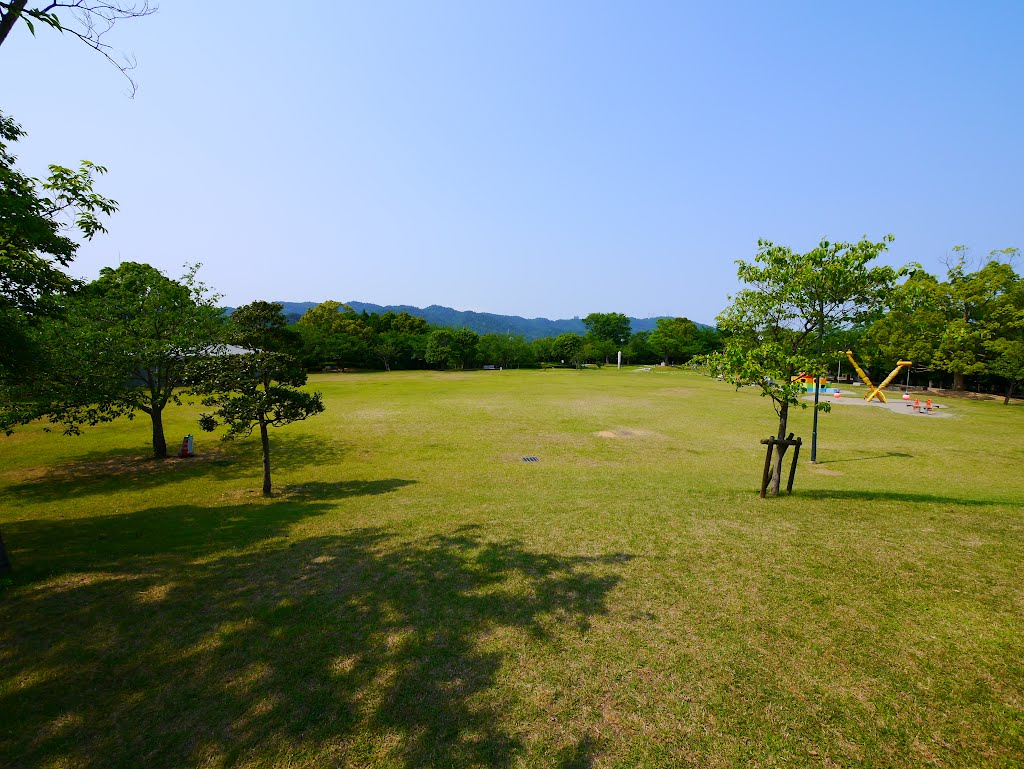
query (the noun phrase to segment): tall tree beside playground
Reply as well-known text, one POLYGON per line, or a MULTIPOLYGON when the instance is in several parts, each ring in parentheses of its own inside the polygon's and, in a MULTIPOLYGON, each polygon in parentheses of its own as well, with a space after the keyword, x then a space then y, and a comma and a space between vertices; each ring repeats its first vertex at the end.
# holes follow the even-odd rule
POLYGON ((125 262, 115 268, 103 268, 99 278, 63 299, 63 315, 43 324, 41 347, 49 352, 45 377, 36 382, 26 406, 28 417, 47 416, 70 434, 77 434, 83 425, 92 425, 141 412, 151 417, 153 456, 164 459, 168 454, 162 415, 169 403, 180 404, 180 388, 185 382, 187 363, 223 339, 224 320, 215 298, 196 277, 198 266, 190 268, 180 280, 171 279, 149 264, 125 262))
POLYGON ((914 361, 916 371, 947 372, 952 378, 953 390, 965 390, 967 376, 987 374, 1013 378, 1013 345, 1002 343, 1016 338, 1020 279, 1007 261, 1016 255, 1016 248, 991 252, 986 263, 971 268, 967 248, 959 245, 952 250, 956 259, 949 264, 945 281, 922 270, 916 270, 893 294, 890 311, 871 326, 864 338, 866 358, 870 360, 873 352, 887 365, 901 358, 914 361))
POLYGON ((1024 385, 1024 278, 1014 274, 1012 282, 989 311, 987 325, 988 338, 985 343, 989 372, 1005 380, 1004 405, 1008 405, 1012 395, 1024 385))
POLYGON ((1008 293, 1012 293, 1014 285, 1018 279, 1010 264, 1003 261, 998 257, 1016 255, 1016 248, 992 253, 988 262, 979 269, 971 271, 965 247, 959 246, 954 251, 960 253, 957 261, 949 267, 943 300, 947 320, 933 358, 934 367, 953 373, 953 390, 965 390, 965 376, 986 372, 987 366, 987 341, 1002 336, 995 313, 1008 293))
POLYGON ((865 366, 878 366, 887 370, 901 360, 911 360, 916 371, 932 370, 933 361, 949 319, 945 307, 946 287, 933 275, 919 268, 911 273, 906 281, 895 288, 891 295, 889 311, 870 325, 857 341, 859 362, 865 366))
MULTIPOLYGON (((214 409, 200 417, 200 428, 211 432, 220 425, 226 425, 225 441, 248 436, 258 427, 261 441, 263 465, 263 496, 272 496, 270 429, 308 418, 325 411, 320 392, 309 393, 300 389, 308 379, 300 360, 279 352, 256 351, 247 353, 210 356, 195 359, 190 367, 190 374, 194 381, 192 392, 203 397, 203 404, 214 409)), ((242 308, 238 318, 232 317, 233 332, 238 338, 258 337, 268 325, 277 327, 285 321, 279 310, 280 323, 268 318, 267 311, 274 304, 261 302, 257 312, 251 306, 242 308)))
MULTIPOLYGON (((780 441, 787 437, 789 410, 796 405, 805 408, 803 385, 790 380, 801 372, 825 372, 836 357, 826 344, 830 335, 854 325, 866 323, 887 305, 894 285, 904 271, 872 264, 894 238, 887 236, 878 242, 835 243, 824 240, 805 254, 763 239, 752 262, 738 261, 738 277, 744 285, 716 321, 727 337, 723 351, 712 356, 712 364, 737 386, 755 385, 772 403, 778 419, 777 436, 780 441)), ((776 445, 770 493, 779 494, 786 444, 776 445)), ((828 411, 828 405, 821 403, 821 410, 828 411)))

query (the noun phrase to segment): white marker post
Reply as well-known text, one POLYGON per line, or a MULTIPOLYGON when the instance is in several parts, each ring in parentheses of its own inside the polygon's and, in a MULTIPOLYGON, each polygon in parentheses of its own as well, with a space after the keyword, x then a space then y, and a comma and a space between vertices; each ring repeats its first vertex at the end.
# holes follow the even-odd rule
POLYGON ((621 369, 622 354, 621 350, 619 350, 617 356, 617 368, 621 369))

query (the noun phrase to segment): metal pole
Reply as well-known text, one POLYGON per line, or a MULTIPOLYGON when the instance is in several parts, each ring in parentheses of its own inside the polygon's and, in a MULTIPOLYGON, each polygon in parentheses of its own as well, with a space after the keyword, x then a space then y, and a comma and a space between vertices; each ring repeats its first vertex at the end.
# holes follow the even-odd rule
POLYGON ((812 434, 811 457, 811 463, 816 463, 817 434, 818 426, 818 409, 820 385, 820 379, 815 375, 814 408, 812 434))
MULTIPOLYGON (((818 421, 818 410, 820 387, 820 374, 814 373, 814 407, 812 431, 811 453, 810 463, 816 464, 818 421)), ((823 316, 820 320, 819 331, 819 355, 822 351, 823 335, 824 330, 823 316)))
POLYGON ((907 375, 906 379, 905 392, 909 392, 909 382, 910 370, 910 366, 908 366, 907 369, 907 375))

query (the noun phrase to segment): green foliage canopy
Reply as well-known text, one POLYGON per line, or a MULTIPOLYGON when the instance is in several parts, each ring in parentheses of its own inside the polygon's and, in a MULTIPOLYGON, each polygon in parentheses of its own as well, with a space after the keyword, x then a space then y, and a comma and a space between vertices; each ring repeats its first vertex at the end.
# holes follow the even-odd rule
POLYGON ((75 231, 87 240, 105 230, 102 217, 117 211, 117 202, 93 191, 93 179, 107 169, 84 160, 77 171, 55 165, 49 166, 50 176, 42 182, 18 170, 10 146, 26 134, 12 119, 0 112, 0 385, 20 375, 39 353, 32 343, 31 325, 40 317, 58 311, 59 305, 45 299, 52 294, 71 290, 75 282, 62 271, 74 258, 79 244, 68 234, 75 231))
POLYGON ((286 425, 321 413, 324 409, 321 393, 311 393, 298 389, 306 383, 307 376, 304 368, 298 360, 290 356, 273 352, 255 352, 235 355, 231 354, 196 359, 191 367, 192 392, 203 397, 203 404, 214 408, 200 417, 200 427, 207 432, 222 424, 228 427, 223 439, 228 440, 250 435, 257 426, 260 432, 263 455, 263 495, 272 495, 270 452, 268 428, 286 425))
POLYGON ((61 316, 47 320, 40 328, 41 347, 49 352, 44 372, 32 385, 21 421, 44 415, 64 427, 66 433, 77 433, 82 425, 93 425, 140 411, 151 417, 154 455, 159 458, 168 455, 161 416, 168 403, 180 403, 179 388, 184 384, 188 361, 205 353, 223 339, 224 319, 208 289, 195 278, 198 266, 191 268, 180 281, 172 280, 150 265, 126 261, 116 268, 104 268, 98 279, 63 299, 61 316))

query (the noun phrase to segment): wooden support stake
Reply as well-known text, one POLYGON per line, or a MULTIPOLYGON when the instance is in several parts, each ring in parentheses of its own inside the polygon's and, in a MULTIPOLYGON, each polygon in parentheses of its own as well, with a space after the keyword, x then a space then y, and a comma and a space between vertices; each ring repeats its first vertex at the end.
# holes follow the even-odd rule
POLYGON ((787 485, 787 494, 791 494, 794 482, 800 450, 802 443, 802 438, 798 438, 792 443, 795 447, 792 463, 787 485))
POLYGON ((760 498, 765 498, 768 484, 770 479, 771 460, 774 446, 776 439, 772 436, 760 442, 767 445, 766 456, 760 493, 760 498))

